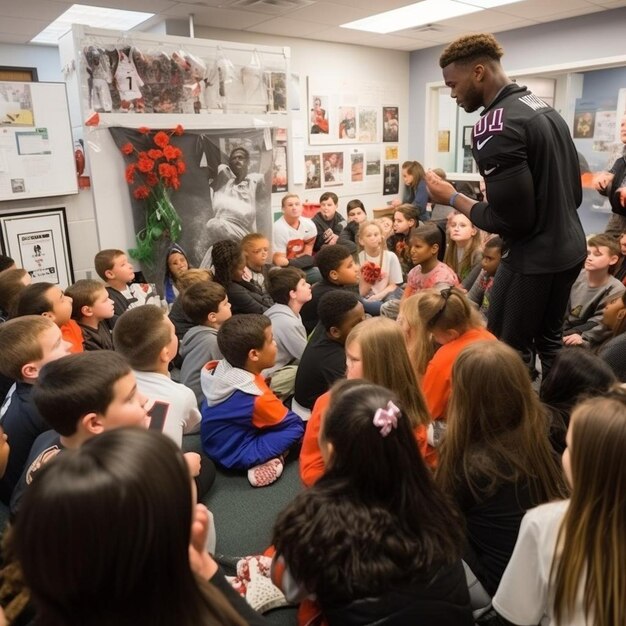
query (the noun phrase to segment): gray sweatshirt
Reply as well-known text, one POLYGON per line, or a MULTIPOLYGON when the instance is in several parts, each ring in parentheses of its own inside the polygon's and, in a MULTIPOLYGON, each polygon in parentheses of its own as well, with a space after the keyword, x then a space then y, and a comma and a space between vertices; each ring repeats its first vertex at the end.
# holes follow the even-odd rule
POLYGON ((207 326, 198 325, 191 328, 185 335, 180 345, 180 354, 183 359, 180 374, 180 382, 193 390, 199 406, 204 398, 201 387, 200 378, 200 373, 205 364, 211 361, 223 359, 217 343, 217 330, 207 326))

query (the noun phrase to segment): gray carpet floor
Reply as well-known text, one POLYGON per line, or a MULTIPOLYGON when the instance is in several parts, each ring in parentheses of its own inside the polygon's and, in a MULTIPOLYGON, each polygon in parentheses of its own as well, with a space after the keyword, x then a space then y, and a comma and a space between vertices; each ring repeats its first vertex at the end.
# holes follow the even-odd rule
MULTIPOLYGON (((273 526, 278 513, 302 490, 297 459, 294 455, 286 464, 282 475, 274 484, 261 488, 254 488, 250 485, 244 472, 234 472, 218 469, 215 482, 207 495, 202 500, 213 514, 216 528, 216 554, 231 558, 262 553, 270 546, 273 526)), ((264 614, 269 623, 279 626, 292 626, 296 624, 296 608, 279 608, 264 614)), ((183 446, 185 450, 198 450, 199 436, 186 436, 183 446)))

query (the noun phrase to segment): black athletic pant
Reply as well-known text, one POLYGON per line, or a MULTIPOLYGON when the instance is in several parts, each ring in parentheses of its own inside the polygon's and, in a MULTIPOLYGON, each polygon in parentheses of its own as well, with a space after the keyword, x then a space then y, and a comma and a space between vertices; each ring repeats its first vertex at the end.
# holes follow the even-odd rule
POLYGON ((530 370, 534 371, 534 354, 538 353, 542 366, 542 376, 545 378, 557 353, 562 347, 562 327, 571 288, 579 274, 582 264, 558 273, 527 275, 514 272, 505 263, 501 263, 496 273, 490 299, 488 315, 488 329, 500 339, 519 351, 530 370))

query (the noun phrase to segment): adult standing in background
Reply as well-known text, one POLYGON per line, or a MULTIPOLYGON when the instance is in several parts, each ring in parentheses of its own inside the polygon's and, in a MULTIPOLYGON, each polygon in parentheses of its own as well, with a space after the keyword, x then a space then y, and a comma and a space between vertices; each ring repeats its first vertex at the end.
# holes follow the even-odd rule
MULTIPOLYGON (((626 146, 623 153, 615 162, 612 167, 608 172, 602 172, 597 175, 594 180, 594 187, 599 193, 608 197, 612 208, 612 214, 606 226, 606 232, 612 235, 619 237, 626 229, 626 146)), ((620 140, 626 145, 626 113, 621 117, 620 132, 620 140)))
POLYGON ((532 370, 534 350, 540 355, 544 377, 562 343, 562 324, 571 286, 577 277, 586 254, 585 236, 577 212, 582 196, 578 157, 567 125, 558 113, 527 89, 512 82, 499 63, 504 51, 492 34, 476 34, 459 38, 446 48, 440 58, 444 79, 458 105, 469 113, 485 107, 472 131, 472 152, 486 186, 489 202, 479 202, 455 191, 452 185, 431 172, 426 175, 432 201, 447 204, 470 218, 478 228, 501 235, 505 242, 502 261, 495 278, 488 317, 488 328, 497 336, 519 351, 532 370))

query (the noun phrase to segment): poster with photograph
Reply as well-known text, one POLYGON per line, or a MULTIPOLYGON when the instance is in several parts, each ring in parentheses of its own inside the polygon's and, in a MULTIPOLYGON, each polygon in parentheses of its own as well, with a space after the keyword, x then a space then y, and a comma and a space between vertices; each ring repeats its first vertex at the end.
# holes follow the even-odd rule
MULTIPOLYGON (((329 135, 329 124, 327 110, 328 97, 326 96, 315 95, 311 97, 310 116, 310 136, 321 135, 329 135)), ((313 136, 310 142, 313 143, 313 136)))
POLYGON ((272 190, 272 193, 286 192, 288 188, 287 165, 287 150, 286 145, 281 145, 275 144, 273 150, 272 190))
POLYGON ((350 155, 351 161, 351 182, 362 182, 364 179, 364 153, 354 153, 350 155))
POLYGON ((287 111, 287 89, 286 74, 283 72, 267 72, 267 78, 269 79, 268 90, 268 112, 282 112, 287 111))
POLYGON ((48 282, 58 285, 63 289, 74 282, 65 212, 64 208, 0 215, 4 253, 13 258, 19 267, 23 267, 29 274, 33 282, 48 282))
POLYGON ((355 141, 357 137, 356 127, 357 123, 356 118, 356 107, 352 106, 343 106, 338 108, 338 117, 339 121, 338 126, 338 138, 342 141, 355 141))
POLYGON ((381 172, 381 158, 380 149, 378 146, 376 147, 367 148, 365 153, 366 157, 366 176, 380 176, 381 172))
POLYGON ((378 141, 378 109, 373 107, 359 107, 358 114, 359 119, 358 124, 358 139, 360 142, 371 143, 378 141))
POLYGON ((398 142, 399 138, 399 128, 398 107, 383 107, 383 142, 398 142))
POLYGON ((325 152, 322 154, 323 178, 324 185, 329 186, 343 185, 344 154, 340 151, 333 151, 331 152, 325 152))
MULTIPOLYGON (((215 242, 224 239, 240 240, 250 232, 260 232, 271 238, 272 229, 271 196, 273 172, 273 147, 271 139, 267 142, 266 129, 242 128, 238 129, 219 129, 187 130, 180 136, 173 135, 170 140, 172 145, 182 151, 186 170, 180 178, 180 188, 170 193, 170 200, 181 220, 182 232, 176 243, 185 250, 191 267, 205 266, 210 258, 210 250, 215 242)), ((145 265, 141 268, 149 282, 163 284, 164 259, 171 242, 166 236, 158 241, 152 268, 145 265)), ((150 138, 133 129, 112 126, 109 130, 117 147, 130 143, 139 151, 148 149, 150 138)), ((129 189, 135 232, 140 232, 146 225, 146 210, 144 201, 135 199, 129 189)), ((120 152, 120 169, 127 164, 120 152)))
POLYGON ((595 125, 593 135, 594 142, 611 142, 614 140, 617 122, 617 118, 616 111, 597 111, 595 115, 595 125))
POLYGON ((31 89, 29 83, 10 82, 0 83, 0 126, 35 126, 35 121, 31 93, 31 89))
POLYGON ((306 178, 305 185, 305 189, 321 189, 321 158, 319 154, 305 154, 304 159, 306 178))
POLYGON ((438 152, 450 152, 450 130, 439 130, 438 133, 438 152))
POLYGON ((388 163, 384 165, 383 190, 383 195, 388 195, 397 194, 399 190, 400 168, 399 163, 388 163))
POLYGON ((576 111, 574 118, 574 128, 573 137, 583 139, 591 139, 594 135, 595 115, 595 111, 586 110, 588 111, 576 111))

